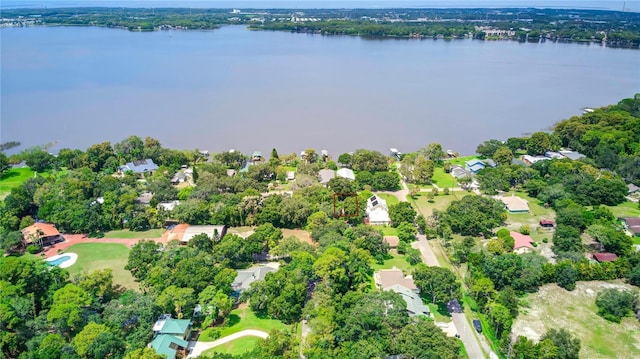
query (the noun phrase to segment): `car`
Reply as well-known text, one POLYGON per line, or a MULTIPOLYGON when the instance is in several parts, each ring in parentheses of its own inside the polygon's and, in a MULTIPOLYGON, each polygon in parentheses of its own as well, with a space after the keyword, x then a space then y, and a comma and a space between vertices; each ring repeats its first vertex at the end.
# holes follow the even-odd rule
POLYGON ((480 320, 476 319, 473 320, 473 325, 476 330, 478 333, 482 333, 482 326, 480 320))

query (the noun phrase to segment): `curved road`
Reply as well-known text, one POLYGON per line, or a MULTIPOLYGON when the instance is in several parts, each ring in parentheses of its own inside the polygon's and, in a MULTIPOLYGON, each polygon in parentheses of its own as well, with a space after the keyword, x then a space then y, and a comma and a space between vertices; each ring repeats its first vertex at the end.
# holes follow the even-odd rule
POLYGON ((259 330, 244 330, 224 337, 211 342, 204 342, 198 341, 193 348, 187 358, 193 358, 197 357, 207 350, 245 336, 253 336, 258 337, 264 339, 268 338, 269 334, 263 331, 259 330))

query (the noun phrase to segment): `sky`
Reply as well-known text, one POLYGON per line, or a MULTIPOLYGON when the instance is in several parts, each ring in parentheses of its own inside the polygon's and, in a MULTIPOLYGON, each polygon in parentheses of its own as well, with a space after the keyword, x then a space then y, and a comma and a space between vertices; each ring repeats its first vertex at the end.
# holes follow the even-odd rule
POLYGON ((160 7, 241 8, 371 8, 412 7, 416 8, 425 7, 441 8, 454 7, 460 8, 487 7, 491 8, 502 7, 570 8, 591 9, 622 10, 624 6, 627 11, 640 12, 640 1, 636 0, 623 1, 617 0, 483 0, 461 0, 457 1, 427 0, 384 0, 380 1, 358 0, 339 1, 331 0, 320 1, 314 0, 281 1, 277 0, 237 0, 233 1, 223 0, 89 0, 3 0, 0 5, 4 8, 27 7, 65 7, 88 6, 113 7, 160 7))

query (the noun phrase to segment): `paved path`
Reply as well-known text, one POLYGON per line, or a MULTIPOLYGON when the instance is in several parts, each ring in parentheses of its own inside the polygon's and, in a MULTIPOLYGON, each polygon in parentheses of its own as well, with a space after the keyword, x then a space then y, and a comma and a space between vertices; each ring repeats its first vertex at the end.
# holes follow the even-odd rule
POLYGON ((162 238, 90 238, 86 235, 82 234, 64 234, 63 236, 65 240, 64 242, 58 243, 50 247, 44 252, 46 258, 48 258, 58 254, 59 251, 63 251, 74 244, 83 243, 118 243, 126 245, 127 247, 131 247, 138 242, 142 240, 151 240, 165 244, 167 241, 162 238))
POLYGON ((428 266, 440 266, 434 253, 425 235, 417 234, 417 241, 412 243, 412 247, 419 250, 421 252, 423 260, 428 266))
POLYGON ((198 341, 195 345, 190 353, 187 358, 193 358, 197 357, 207 350, 245 336, 253 336, 258 337, 264 339, 268 338, 269 334, 263 331, 259 330, 251 330, 244 330, 216 340, 211 342, 204 342, 198 341))

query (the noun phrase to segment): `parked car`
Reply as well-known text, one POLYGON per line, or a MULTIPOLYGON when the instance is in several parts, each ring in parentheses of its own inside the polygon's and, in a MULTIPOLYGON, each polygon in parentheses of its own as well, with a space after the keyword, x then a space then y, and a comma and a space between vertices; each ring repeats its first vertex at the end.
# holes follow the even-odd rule
POLYGON ((482 326, 480 320, 476 319, 473 320, 473 325, 476 330, 478 333, 482 333, 482 326))

